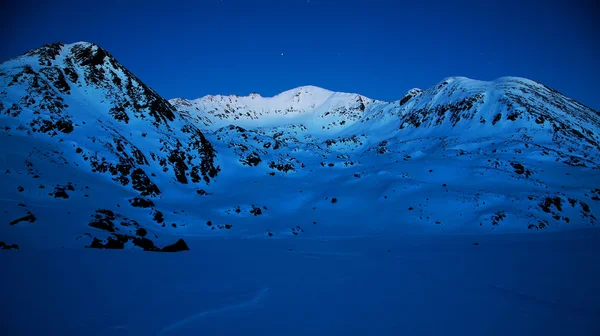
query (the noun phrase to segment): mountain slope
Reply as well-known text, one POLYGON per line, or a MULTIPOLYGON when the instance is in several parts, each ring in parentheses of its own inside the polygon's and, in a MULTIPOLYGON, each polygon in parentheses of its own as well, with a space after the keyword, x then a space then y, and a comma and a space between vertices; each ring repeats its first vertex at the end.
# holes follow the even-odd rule
MULTIPOLYGON (((46 231, 43 236, 63 236, 54 232, 58 227, 47 228, 52 223, 62 223, 61 227, 71 234, 84 235, 90 230, 85 224, 89 223, 113 234, 138 236, 134 233, 148 225, 139 223, 154 218, 159 210, 153 209, 154 199, 170 198, 171 185, 180 185, 191 193, 214 180, 219 170, 214 149, 195 125, 184 118, 165 100, 134 76, 103 49, 90 43, 65 44, 46 45, 0 65, 0 87, 3 153, 2 160, 6 169, 3 177, 4 193, 3 197, 4 217, 17 227, 31 226, 31 230, 46 231), (122 218, 115 214, 120 206, 138 207, 136 220, 122 218), (25 224, 18 218, 29 218, 32 224, 25 224), (114 224, 120 220, 122 225, 114 224)), ((14 232, 30 239, 36 236, 28 228, 21 231, 11 228, 14 232)), ((128 239, 114 236, 122 241, 128 239)))
MULTIPOLYGON (((364 234, 393 231, 415 231, 438 226, 439 230, 494 230, 563 229, 595 225, 597 184, 599 180, 598 113, 534 81, 515 77, 504 77, 491 82, 477 81, 462 77, 452 77, 427 90, 412 89, 398 102, 382 102, 359 96, 365 105, 357 107, 357 94, 331 94, 319 104, 307 104, 303 101, 279 100, 277 110, 268 110, 277 122, 247 117, 256 111, 244 102, 254 100, 258 106, 270 106, 265 101, 276 99, 256 96, 229 97, 226 110, 209 96, 191 101, 175 99, 171 101, 180 111, 198 122, 223 157, 232 157, 231 162, 254 170, 258 185, 272 188, 271 192, 284 195, 297 205, 277 217, 290 218, 290 233, 297 233, 294 227, 316 222, 343 223, 348 232, 364 234), (288 119, 286 111, 297 105, 307 106, 296 119, 288 119), (334 193, 349 204, 336 206, 326 205, 334 193), (261 179, 264 173, 274 174, 275 186, 261 179), (338 112, 330 125, 322 119, 333 111, 338 112), (309 219, 291 218, 299 211, 304 212, 309 219), (244 126, 218 127, 228 123, 244 126), (344 97, 331 103, 333 96, 344 97), (355 112, 358 118, 345 117, 355 112), (302 191, 302 196, 288 190, 302 191), (282 185, 288 186, 278 193, 282 185)), ((246 179, 233 176, 222 183, 244 185, 246 179)), ((291 92, 306 92, 307 88, 299 88, 291 92)))
POLYGON ((256 93, 242 97, 234 95, 226 96, 207 96, 191 101, 180 98, 169 100, 173 105, 184 114, 197 118, 197 123, 213 128, 226 126, 232 123, 243 127, 272 126, 294 123, 309 123, 313 126, 328 130, 336 126, 344 126, 337 124, 343 121, 350 122, 358 120, 364 112, 366 107, 376 101, 357 94, 338 93, 312 86, 305 86, 283 92, 273 97, 263 97, 256 93))
MULTIPOLYGON (((249 237, 326 237, 408 233, 480 233, 517 231, 562 230, 594 226, 599 208, 600 114, 541 84, 523 78, 507 77, 488 82, 453 76, 426 90, 412 89, 398 101, 382 102, 356 94, 338 93, 311 86, 289 90, 273 97, 208 96, 194 100, 163 99, 98 45, 82 43, 45 45, 0 65, 0 139, 4 147, 0 159, 3 166, 0 210, 6 223, 0 226, 0 241, 27 247, 83 246, 117 248, 134 245, 147 250, 159 250, 182 237, 229 235, 249 237)), ((165 250, 186 249, 183 241, 165 250)))

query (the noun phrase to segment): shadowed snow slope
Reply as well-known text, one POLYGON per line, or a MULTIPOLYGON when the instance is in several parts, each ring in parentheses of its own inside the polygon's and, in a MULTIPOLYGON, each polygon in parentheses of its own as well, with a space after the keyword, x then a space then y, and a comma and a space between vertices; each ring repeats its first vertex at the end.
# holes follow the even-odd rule
POLYGON ((8 335, 277 335, 499 335, 598 335, 600 331, 597 278, 600 274, 600 262, 597 250, 600 238, 598 229, 530 234, 388 237, 324 241, 300 239, 190 239, 190 253, 168 254, 81 249, 50 250, 44 253, 29 249, 11 253, 0 253, 0 262, 8 272, 0 293, 4 310, 3 334, 8 335))
POLYGON ((524 78, 506 77, 488 82, 453 76, 426 90, 412 89, 396 102, 379 102, 357 94, 337 93, 311 86, 299 87, 266 99, 255 93, 248 96, 208 96, 194 100, 176 99, 166 101, 127 70, 106 51, 93 43, 50 44, 0 64, 0 128, 2 175, 0 239, 7 244, 18 244, 21 248, 87 246, 101 248, 138 248, 157 251, 181 238, 200 236, 265 237, 269 238, 359 236, 387 234, 523 232, 558 231, 595 226, 599 205, 599 114, 541 84, 524 78))

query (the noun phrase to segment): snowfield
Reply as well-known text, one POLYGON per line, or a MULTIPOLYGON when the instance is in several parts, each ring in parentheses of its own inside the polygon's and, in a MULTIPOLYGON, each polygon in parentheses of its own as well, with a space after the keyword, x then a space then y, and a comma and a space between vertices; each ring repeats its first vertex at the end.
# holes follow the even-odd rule
POLYGON ((508 76, 489 82, 450 76, 428 90, 412 89, 395 102, 378 101, 358 94, 340 93, 312 86, 294 88, 273 97, 217 95, 193 99, 163 99, 97 44, 81 43, 47 45, 0 64, 0 219, 0 257, 8 275, 0 299, 9 308, 7 334, 189 335, 258 333, 267 335, 346 334, 409 335, 450 334, 555 334, 592 335, 598 333, 597 275, 598 217, 600 210, 600 113, 532 80, 508 76), (145 252, 184 252, 175 254, 145 252))
POLYGON ((0 262, 8 271, 1 294, 4 311, 3 333, 7 335, 241 335, 366 335, 436 335, 597 335, 600 331, 597 278, 600 274, 598 253, 599 231, 586 229, 564 232, 548 232, 541 234, 502 234, 397 236, 343 239, 283 239, 195 238, 189 240, 190 252, 172 254, 90 249, 22 250, 12 253, 0 253, 0 262))

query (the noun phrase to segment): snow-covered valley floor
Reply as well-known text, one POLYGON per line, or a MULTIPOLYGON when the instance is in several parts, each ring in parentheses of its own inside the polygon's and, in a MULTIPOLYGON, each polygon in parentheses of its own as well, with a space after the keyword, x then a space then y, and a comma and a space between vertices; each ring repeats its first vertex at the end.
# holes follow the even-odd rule
POLYGON ((0 297, 3 307, 3 335, 376 335, 598 335, 600 331, 600 287, 597 280, 600 275, 600 258, 597 252, 600 241, 600 229, 590 229, 535 234, 419 235, 377 236, 346 239, 289 239, 189 238, 190 251, 173 254, 115 250, 71 249, 5 251, 0 256, 4 279, 0 297))

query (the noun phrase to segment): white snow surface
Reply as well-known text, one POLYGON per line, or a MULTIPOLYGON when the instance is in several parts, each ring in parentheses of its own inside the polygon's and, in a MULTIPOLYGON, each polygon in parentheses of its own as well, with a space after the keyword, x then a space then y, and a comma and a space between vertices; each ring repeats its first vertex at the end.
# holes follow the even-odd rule
POLYGON ((165 100, 97 45, 84 42, 47 45, 0 64, 0 259, 5 274, 0 299, 5 308, 2 333, 9 335, 247 335, 599 335, 599 232, 596 218, 600 210, 600 114, 536 81, 507 76, 490 82, 450 76, 428 90, 413 89, 394 102, 376 101, 358 94, 338 93, 311 86, 293 89, 272 97, 208 96, 193 100, 165 100), (174 254, 144 252, 182 250, 182 242, 189 251, 174 254))
POLYGON ((191 239, 189 253, 166 254, 135 251, 103 251, 88 249, 73 249, 38 251, 33 249, 0 253, 0 263, 9 271, 0 292, 5 307, 3 332, 7 335, 225 335, 420 335, 597 335, 600 331, 597 278, 600 274, 600 261, 597 251, 600 231, 587 229, 529 235, 525 234, 442 236, 438 235, 318 240, 314 239, 191 239))
POLYGON ((120 236, 128 248, 141 227, 158 248, 181 238, 218 236, 279 239, 283 238, 367 236, 405 234, 482 234, 516 232, 532 234, 595 227, 599 209, 599 113, 537 82, 517 77, 505 77, 489 82, 449 76, 430 89, 413 89, 395 102, 376 101, 358 94, 338 93, 308 85, 273 96, 206 96, 195 100, 175 99, 166 101, 140 81, 100 46, 84 43, 46 45, 0 65, 2 168, 1 210, 5 223, 0 229, 0 238, 8 244, 19 244, 21 248, 89 246, 96 237, 103 244, 120 236))

